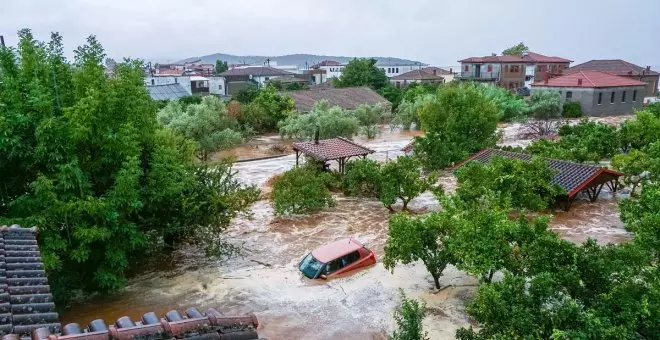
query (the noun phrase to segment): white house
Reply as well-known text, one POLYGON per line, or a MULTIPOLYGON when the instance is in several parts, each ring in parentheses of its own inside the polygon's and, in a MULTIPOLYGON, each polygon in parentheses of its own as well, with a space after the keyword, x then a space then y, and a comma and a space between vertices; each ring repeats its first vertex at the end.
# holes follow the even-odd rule
MULTIPOLYGON (((419 63, 409 64, 382 62, 380 61, 375 64, 380 69, 389 77, 394 77, 414 70, 418 70, 428 65, 419 63)), ((331 60, 325 60, 310 67, 313 69, 318 69, 325 70, 327 79, 340 77, 346 65, 339 62, 331 60)))
POLYGON ((153 76, 148 76, 144 78, 144 82, 145 86, 179 84, 187 91, 189 95, 196 94, 202 95, 207 94, 224 95, 225 87, 225 78, 218 76, 205 77, 199 76, 188 76, 190 75, 182 76, 161 76, 155 75, 153 76))

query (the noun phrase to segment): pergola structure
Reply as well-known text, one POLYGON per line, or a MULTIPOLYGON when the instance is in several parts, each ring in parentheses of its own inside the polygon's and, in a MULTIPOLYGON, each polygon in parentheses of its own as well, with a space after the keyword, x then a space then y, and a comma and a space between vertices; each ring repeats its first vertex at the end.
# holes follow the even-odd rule
POLYGON ((353 157, 359 157, 366 158, 367 155, 373 153, 374 151, 341 137, 327 139, 293 143, 293 149, 296 153, 296 166, 298 166, 300 154, 303 154, 323 163, 325 169, 328 165, 328 162, 335 160, 338 162, 338 168, 340 173, 344 174, 346 161, 353 157))
MULTIPOLYGON (((597 199, 603 187, 606 186, 610 191, 615 192, 618 188, 619 183, 618 178, 624 174, 604 167, 576 163, 568 161, 546 158, 549 167, 557 172, 551 182, 565 189, 566 195, 561 201, 565 210, 569 209, 571 204, 580 193, 584 193, 592 203, 597 199)), ((525 161, 530 161, 533 155, 527 153, 511 152, 489 148, 481 151, 471 156, 456 167, 457 168, 472 160, 483 162, 488 162, 491 158, 496 156, 513 159, 519 159, 525 161)))

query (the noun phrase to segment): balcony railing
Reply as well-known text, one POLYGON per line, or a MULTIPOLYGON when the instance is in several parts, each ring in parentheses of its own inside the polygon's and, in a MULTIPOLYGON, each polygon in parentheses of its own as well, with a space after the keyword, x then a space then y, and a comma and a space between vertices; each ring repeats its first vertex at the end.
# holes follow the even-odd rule
POLYGON ((470 80, 498 80, 500 77, 500 72, 479 72, 479 74, 475 74, 475 72, 468 72, 462 71, 459 77, 463 79, 470 80))

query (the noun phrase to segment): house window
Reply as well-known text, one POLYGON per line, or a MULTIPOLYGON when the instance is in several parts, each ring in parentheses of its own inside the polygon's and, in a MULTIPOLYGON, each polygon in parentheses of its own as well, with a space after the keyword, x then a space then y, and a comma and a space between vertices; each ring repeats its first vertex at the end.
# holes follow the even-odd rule
POLYGON ((610 104, 613 104, 615 100, 615 92, 611 92, 610 104))
POLYGON ((519 65, 511 65, 510 70, 510 72, 515 73, 519 72, 519 65))
POLYGON ((399 68, 396 68, 396 73, 399 73, 399 68))
POLYGON ((487 68, 487 72, 492 72, 492 65, 488 65, 487 68))
POLYGON ((567 91, 566 94, 566 99, 571 99, 572 97, 572 91, 567 91))
POLYGON ((602 103, 602 97, 603 93, 601 92, 599 93, 598 94, 598 105, 601 105, 602 103))
POLYGON ((155 80, 153 79, 151 79, 151 84, 154 85, 155 85, 155 80))
POLYGON ((269 80, 269 77, 264 77, 264 80, 267 81, 269 80))
POLYGON ((505 71, 508 72, 509 70, 509 65, 505 65, 505 71))
POLYGON ((464 69, 466 72, 469 71, 469 66, 467 65, 465 65, 464 69))
POLYGON ((218 85, 218 89, 221 90, 222 90, 222 85, 218 85))
POLYGON ((636 102, 637 92, 637 90, 634 90, 633 92, 632 101, 635 102, 636 102))
POLYGON ((626 102, 626 92, 625 89, 622 93, 622 97, 621 102, 624 103, 626 102))

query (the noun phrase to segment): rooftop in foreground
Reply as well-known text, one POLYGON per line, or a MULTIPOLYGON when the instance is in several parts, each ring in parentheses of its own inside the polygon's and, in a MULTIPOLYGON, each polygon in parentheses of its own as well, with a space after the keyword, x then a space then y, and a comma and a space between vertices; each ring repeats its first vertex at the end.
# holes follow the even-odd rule
POLYGON ((532 86, 547 87, 571 87, 594 88, 621 87, 630 86, 645 86, 646 83, 633 79, 597 71, 579 71, 564 75, 533 83, 532 86))
POLYGON ((299 142, 293 143, 293 148, 296 152, 300 152, 317 160, 322 161, 327 161, 359 156, 365 156, 374 152, 373 150, 367 148, 357 144, 343 137, 339 137, 335 138, 327 139, 324 140, 299 142))

